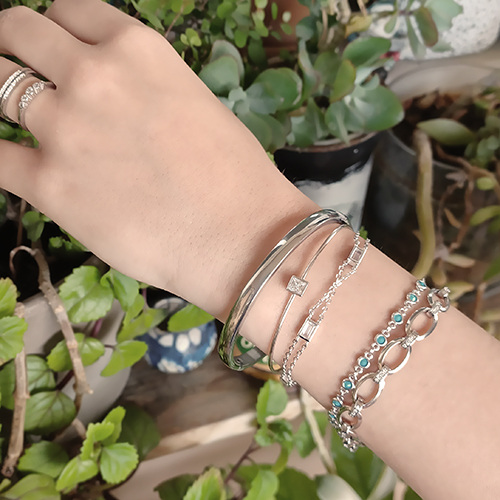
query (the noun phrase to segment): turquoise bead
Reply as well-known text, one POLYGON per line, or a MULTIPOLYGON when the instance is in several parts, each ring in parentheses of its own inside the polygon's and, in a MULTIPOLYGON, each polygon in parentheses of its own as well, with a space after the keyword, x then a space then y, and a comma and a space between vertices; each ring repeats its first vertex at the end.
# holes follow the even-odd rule
POLYGON ((333 400, 332 402, 333 406, 337 407, 335 408, 339 408, 341 407, 341 403, 337 400, 333 400))
POLYGON ((399 313, 395 313, 394 315, 393 313, 393 319, 397 324, 401 324, 403 320, 403 316, 399 313))
POLYGON ((348 390, 352 389, 353 385, 351 381, 346 379, 346 380, 343 381, 342 385, 344 389, 348 390))
POLYGON ((417 296, 415 294, 411 293, 408 295, 408 299, 412 302, 414 303, 417 302, 417 296))
POLYGON ((382 335, 381 335, 377 337, 376 342, 380 345, 384 345, 386 343, 387 339, 382 335))
POLYGON ((363 357, 358 360, 358 363, 360 367, 365 368, 369 365, 369 360, 363 357))
POLYGON ((424 288, 426 288, 427 285, 426 284, 424 280, 419 280, 418 279, 417 284, 420 286, 424 288))

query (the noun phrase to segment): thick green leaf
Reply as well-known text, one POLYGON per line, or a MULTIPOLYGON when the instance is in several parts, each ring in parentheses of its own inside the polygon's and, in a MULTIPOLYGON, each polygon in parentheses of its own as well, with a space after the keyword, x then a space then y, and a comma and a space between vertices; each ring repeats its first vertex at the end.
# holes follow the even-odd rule
POLYGON ((315 75, 319 80, 320 84, 329 86, 333 86, 341 63, 341 59, 336 53, 328 51, 320 53, 314 62, 313 67, 314 73, 310 75, 311 79, 315 75))
POLYGON ((185 474, 168 480, 164 481, 154 488, 154 491, 158 492, 159 496, 161 500, 170 500, 183 499, 186 493, 191 486, 198 476, 190 474, 185 474))
POLYGON ((227 498, 220 470, 214 468, 210 468, 193 483, 184 496, 183 500, 225 500, 227 498))
POLYGON ((69 458, 66 452, 62 446, 56 442, 40 441, 30 446, 19 460, 18 469, 24 472, 33 472, 43 474, 53 478, 57 478, 68 462, 69 458))
POLYGON ((259 470, 252 482, 249 491, 243 500, 275 500, 275 494, 277 493, 279 486, 279 481, 277 476, 271 470, 259 470))
POLYGON ((460 4, 453 0, 427 0, 426 5, 427 9, 431 12, 432 17, 439 31, 443 32, 451 28, 454 18, 463 12, 463 8, 460 4))
POLYGON ((30 474, 21 479, 12 487, 6 491, 3 492, 1 497, 2 499, 17 500, 60 500, 60 496, 55 487, 53 478, 40 474, 30 474))
POLYGON ((476 187, 480 190, 488 191, 493 189, 497 183, 493 178, 487 177, 481 177, 477 179, 476 180, 476 187))
POLYGON ((470 223, 471 226, 476 226, 491 219, 495 217, 500 216, 500 205, 490 205, 492 206, 487 206, 479 209, 471 216, 470 223))
POLYGON ((344 447, 340 438, 336 432, 333 431, 331 441, 331 451, 337 470, 338 475, 342 478, 363 498, 367 498, 378 482, 384 471, 385 465, 370 449, 362 447, 353 454, 344 447))
MULTIPOLYGON (((75 336, 82 361, 84 366, 89 366, 99 359, 105 353, 105 348, 101 341, 95 338, 89 337, 82 333, 76 333, 75 336)), ((57 372, 64 371, 72 369, 72 364, 68 349, 65 340, 62 340, 53 348, 47 357, 48 366, 53 370, 57 372)))
POLYGON ((313 145, 316 142, 326 137, 328 133, 328 130, 325 123, 324 115, 312 98, 308 100, 307 107, 304 114, 297 115, 295 114, 290 118, 291 122, 291 132, 288 137, 288 143, 300 147, 305 147, 313 145))
POLYGON ((424 42, 427 47, 432 47, 437 43, 438 39, 438 30, 432 16, 431 12, 425 7, 421 7, 416 10, 414 14, 416 22, 422 38, 424 42))
POLYGON ((404 500, 422 500, 422 499, 415 491, 408 487, 408 488, 404 496, 404 500))
POLYGON ((14 362, 10 361, 3 366, 0 371, 0 406, 12 410, 14 407, 14 399, 13 395, 15 388, 15 371, 14 362))
POLYGON ((141 461, 159 444, 161 436, 154 419, 149 414, 139 407, 133 406, 126 407, 126 413, 121 428, 121 433, 118 439, 121 442, 127 442, 131 444, 136 448, 141 461))
POLYGON ((218 59, 223 56, 230 56, 237 62, 238 73, 240 80, 243 76, 244 72, 244 64, 240 53, 236 47, 227 40, 216 40, 213 44, 210 58, 210 62, 214 61, 218 59))
POLYGON ((347 95, 353 90, 356 77, 356 70, 351 61, 347 60, 343 60, 340 65, 335 78, 332 91, 330 95, 330 102, 338 101, 347 95))
POLYGON ((363 500, 345 480, 338 476, 330 475, 316 477, 317 489, 318 487, 317 493, 320 500, 336 500, 340 498, 343 500, 363 500))
POLYGON ((443 118, 438 118, 419 122, 417 126, 433 139, 444 145, 451 146, 457 146, 466 145, 475 139, 475 134, 469 129, 466 126, 455 120, 443 118))
POLYGON ((169 318, 167 328, 171 332, 178 332, 188 330, 205 324, 213 320, 215 318, 198 307, 192 304, 188 304, 169 318))
POLYGON ((145 306, 145 300, 142 294, 138 294, 135 298, 133 305, 127 310, 125 316, 123 320, 123 325, 127 325, 143 311, 145 306))
POLYGON ((27 232, 27 237, 33 242, 38 241, 41 236, 46 223, 49 219, 45 216, 39 212, 33 211, 27 211, 22 218, 22 223, 24 227, 27 232))
POLYGON ((100 471, 103 478, 108 484, 116 484, 123 481, 134 471, 137 466, 139 461, 136 449, 130 443, 115 443, 103 447, 100 459, 100 471))
POLYGON ((24 347, 23 337, 24 333, 27 329, 27 323, 23 318, 6 316, 0 319, 0 365, 14 358, 24 347))
MULTIPOLYGON (((274 97, 276 96, 269 94, 267 87, 263 84, 257 82, 252 84, 244 93, 246 102, 245 103, 251 111, 261 114, 271 114, 276 112, 280 101, 274 97)), ((230 99, 238 94, 230 93, 229 97, 230 99)), ((242 104, 240 102, 237 109, 241 108, 242 104)))
POLYGON ((72 490, 79 484, 84 482, 96 476, 99 472, 99 468, 95 461, 91 460, 82 460, 80 456, 76 456, 66 465, 56 483, 56 488, 58 491, 67 492, 72 490))
MULTIPOLYGON (((307 457, 316 447, 316 445, 313 439, 308 421, 304 420, 300 425, 294 436, 294 443, 299 455, 303 458, 307 457)), ((326 412, 314 412, 314 415, 319 427, 320 431, 323 436, 325 435, 328 419, 326 412)))
POLYGON ((124 323, 117 336, 118 342, 129 341, 139 336, 144 334, 164 320, 167 314, 165 310, 159 309, 149 308, 145 310, 134 319, 127 323, 124 323))
POLYGON ((111 422, 100 422, 98 423, 90 423, 87 428, 86 437, 82 444, 80 451, 80 458, 84 461, 88 460, 97 461, 102 448, 101 443, 106 439, 113 434, 114 426, 111 422))
POLYGON ((111 308, 114 299, 112 290, 107 286, 103 286, 100 281, 101 277, 99 270, 93 266, 81 266, 73 271, 64 281, 59 290, 60 295, 71 321, 75 323, 86 322, 96 320, 104 316, 111 308))
POLYGON ((288 396, 285 389, 281 383, 273 380, 268 380, 262 387, 259 392, 256 406, 257 416, 257 420, 260 425, 264 425, 267 417, 281 414, 284 410, 288 402, 288 396))
POLYGON ((121 406, 117 406, 110 411, 105 417, 101 423, 107 424, 109 423, 113 425, 113 433, 102 442, 106 445, 114 444, 118 439, 122 432, 122 423, 126 414, 126 410, 121 406))
POLYGON ((262 84, 266 89, 268 94, 274 97, 277 110, 286 110, 294 107, 299 101, 302 94, 302 82, 300 78, 295 72, 288 68, 278 68, 276 69, 267 69, 258 75, 254 82, 262 84))
POLYGON ((132 307, 139 292, 139 283, 135 280, 111 268, 102 278, 101 283, 105 286, 108 281, 113 289, 114 295, 119 302, 123 310, 126 311, 132 307))
POLYGON ((101 375, 104 376, 110 376, 115 374, 121 370, 130 366, 131 366, 141 359, 147 350, 147 346, 144 342, 131 340, 129 341, 124 341, 120 342, 113 348, 113 352, 110 360, 106 367, 102 370, 101 375))
POLYGON ((405 19, 408 39, 412 52, 416 59, 422 59, 425 55, 425 51, 426 49, 424 44, 420 41, 410 18, 406 17, 405 19))
POLYGON ((493 260, 488 268, 485 273, 483 279, 485 281, 487 281, 499 275, 500 275, 500 256, 499 256, 493 260))
POLYGON ((329 131, 333 136, 342 140, 345 144, 349 144, 349 134, 345 123, 347 107, 343 101, 338 101, 330 104, 325 113, 325 122, 329 131))
POLYGON ((392 34, 396 26, 398 19, 398 11, 395 11, 388 19, 385 25, 384 26, 384 31, 388 34, 392 34))
POLYGON ((279 475, 280 485, 276 498, 278 500, 300 500, 304 499, 311 500, 319 500, 317 493, 317 487, 314 481, 305 474, 296 470, 291 468, 287 468, 279 475))
POLYGON ((10 278, 0 278, 0 319, 7 316, 11 316, 14 314, 17 298, 17 290, 15 286, 10 278))
POLYGON ((47 392, 40 392, 31 396, 27 401, 26 410, 25 431, 37 434, 48 434, 64 428, 70 424, 76 415, 76 410, 73 401, 63 393, 59 391, 49 391, 47 392))
POLYGON ((227 55, 219 57, 219 58, 205 65, 200 72, 199 75, 201 79, 216 96, 227 96, 230 90, 237 88, 240 84, 240 76, 237 61, 231 56, 227 55))
POLYGON ((349 60, 355 67, 366 66, 371 66, 386 53, 390 50, 391 44, 389 39, 378 37, 370 37, 368 38, 358 38, 348 44, 344 50, 342 57, 345 60, 349 60))

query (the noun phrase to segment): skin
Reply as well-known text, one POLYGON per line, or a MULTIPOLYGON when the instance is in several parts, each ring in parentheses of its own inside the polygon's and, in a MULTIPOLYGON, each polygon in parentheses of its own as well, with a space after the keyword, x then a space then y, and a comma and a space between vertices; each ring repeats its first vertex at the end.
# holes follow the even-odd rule
MULTIPOLYGON (((44 17, 23 7, 0 11, 0 52, 14 55, 57 85, 35 97, 26 112, 26 123, 41 145, 35 150, 0 141, 0 185, 25 199, 58 223, 110 265, 135 278, 178 294, 224 320, 242 288, 276 242, 293 226, 318 208, 284 179, 246 128, 211 94, 160 35, 99 0, 56 0, 44 17)), ((500 490, 500 433, 494 431, 500 402, 495 396, 500 385, 500 344, 453 308, 441 316, 438 327, 429 339, 415 345, 409 364, 395 376, 391 376, 380 400, 364 412, 359 436, 425 499, 496 499, 500 490)), ((371 246, 357 273, 338 290, 319 332, 296 366, 293 377, 327 408, 343 377, 414 286, 414 278, 371 246)), ((266 287, 245 321, 244 335, 265 350, 288 294, 283 290, 292 272, 298 275, 326 234, 322 231, 303 244, 266 287)), ((280 360, 304 319, 306 310, 321 296, 352 247, 352 234, 342 230, 320 257, 309 275, 311 284, 305 296, 290 311, 276 347, 276 359, 280 360)), ((19 67, 12 62, 0 57, 0 83, 19 67)), ((16 119, 16 103, 31 79, 26 80, 12 97, 6 112, 16 119)))

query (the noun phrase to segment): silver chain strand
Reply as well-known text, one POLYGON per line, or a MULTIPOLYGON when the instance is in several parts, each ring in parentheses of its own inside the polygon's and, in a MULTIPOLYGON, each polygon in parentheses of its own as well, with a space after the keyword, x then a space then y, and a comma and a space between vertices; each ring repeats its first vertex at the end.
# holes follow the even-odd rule
POLYGON ((283 359, 282 366, 281 379, 284 385, 290 388, 298 384, 293 380, 292 373, 298 360, 309 344, 320 325, 337 290, 346 280, 356 272, 367 251, 369 244, 369 239, 365 241, 363 247, 361 245, 359 232, 354 235, 354 245, 348 257, 340 266, 332 284, 324 294, 309 311, 307 316, 301 328, 289 347, 283 359), (289 367, 287 367, 289 360, 298 344, 302 339, 304 342, 295 355, 289 367), (321 307, 320 312, 316 321, 313 320, 314 313, 321 307), (347 268, 351 268, 345 275, 344 273, 347 268))
POLYGON ((411 355, 413 343, 426 339, 434 330, 438 322, 439 314, 447 311, 450 306, 449 294, 450 290, 446 287, 440 290, 432 288, 427 295, 428 306, 417 309, 408 319, 405 325, 405 336, 391 341, 382 349, 378 359, 378 370, 364 375, 353 385, 353 403, 342 407, 334 414, 329 411, 330 421, 342 438, 344 446, 353 453, 363 444, 359 439, 355 431, 360 425, 362 421, 362 411, 376 402, 384 389, 387 377, 401 370, 407 363, 411 355), (388 366, 385 362, 389 352, 399 346, 406 351, 405 355, 398 365, 393 367, 388 366), (376 393, 366 400, 359 394, 360 389, 365 382, 372 380, 377 386, 376 393), (423 334, 413 329, 413 324, 417 318, 424 315, 431 320, 431 324, 423 334), (351 421, 348 421, 343 416, 347 414, 351 421))
POLYGON ((332 408, 330 413, 336 417, 339 409, 343 407, 346 396, 350 394, 357 380, 371 364, 375 354, 386 344, 392 333, 403 321, 407 314, 417 303, 422 293, 427 287, 425 280, 417 280, 415 288, 406 295, 406 299, 402 307, 390 315, 390 320, 385 328, 374 336, 373 341, 369 349, 357 358, 357 362, 352 371, 347 377, 343 379, 340 389, 332 399, 332 408))

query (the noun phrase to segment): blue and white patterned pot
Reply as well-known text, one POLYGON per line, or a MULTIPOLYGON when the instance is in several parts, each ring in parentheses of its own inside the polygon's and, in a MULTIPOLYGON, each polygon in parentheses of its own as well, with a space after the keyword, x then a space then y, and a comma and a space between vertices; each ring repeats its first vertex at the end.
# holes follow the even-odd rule
MULTIPOLYGON (((203 325, 183 331, 173 333, 163 329, 164 323, 157 326, 140 338, 149 346, 144 359, 151 365, 164 373, 183 373, 194 369, 201 365, 203 361, 214 349, 217 339, 216 323, 212 321, 203 325)), ((157 308, 165 309, 169 317, 189 303, 176 297, 163 298, 153 306, 157 308)))

